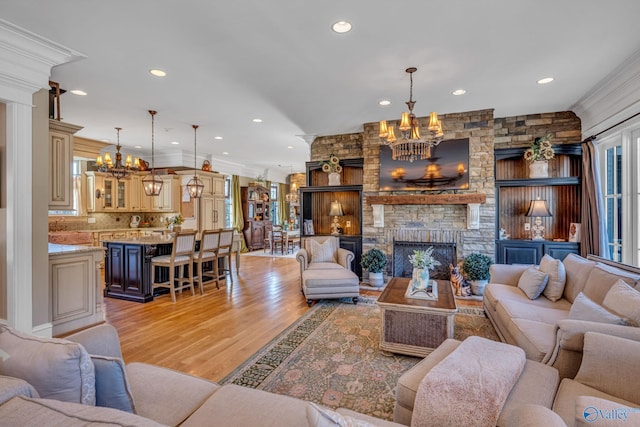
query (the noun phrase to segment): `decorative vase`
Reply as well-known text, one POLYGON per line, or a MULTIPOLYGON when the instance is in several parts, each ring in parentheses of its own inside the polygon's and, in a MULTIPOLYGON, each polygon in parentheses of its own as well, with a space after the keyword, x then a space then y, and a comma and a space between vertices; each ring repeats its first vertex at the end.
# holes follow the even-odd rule
POLYGON ((530 163, 529 168, 530 169, 529 176, 531 178, 548 178, 548 162, 543 160, 538 160, 530 163))
POLYGON ((337 186, 341 185, 340 180, 340 174, 336 172, 332 172, 328 174, 328 185, 331 186, 337 186))
POLYGON ((424 290, 428 287, 430 279, 429 270, 420 268, 414 268, 412 274, 412 280, 411 282, 414 290, 424 290))
POLYGON ((369 282, 370 286, 375 287, 381 287, 384 285, 384 281, 383 274, 382 272, 369 272, 369 282))
POLYGON ((484 279, 486 280, 471 280, 470 283, 471 290, 474 295, 480 295, 480 296, 484 294, 484 289, 488 282, 488 280, 484 279))

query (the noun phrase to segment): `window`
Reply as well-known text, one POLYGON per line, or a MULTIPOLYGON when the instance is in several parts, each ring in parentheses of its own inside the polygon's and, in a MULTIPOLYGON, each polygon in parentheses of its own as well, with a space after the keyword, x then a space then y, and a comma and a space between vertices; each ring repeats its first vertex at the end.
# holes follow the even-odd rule
POLYGON ((271 218, 273 223, 279 223, 279 214, 278 191, 278 183, 274 184, 271 184, 270 191, 271 218))
POLYGON ((604 220, 606 228, 608 251, 612 260, 619 261, 636 266, 640 265, 640 185, 640 152, 639 148, 640 140, 640 120, 631 121, 624 127, 615 128, 615 132, 596 139, 600 165, 601 185, 604 202, 605 216, 604 220))
POLYGON ((233 203, 231 191, 231 185, 232 179, 230 175, 227 175, 224 184, 225 209, 225 228, 233 228, 233 203))

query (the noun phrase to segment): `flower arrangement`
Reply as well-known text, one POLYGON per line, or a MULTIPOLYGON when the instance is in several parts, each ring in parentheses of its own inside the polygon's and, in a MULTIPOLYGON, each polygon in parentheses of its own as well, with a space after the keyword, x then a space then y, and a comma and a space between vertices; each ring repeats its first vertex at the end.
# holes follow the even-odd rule
POLYGON ((413 255, 409 255, 409 261, 414 268, 419 268, 431 270, 437 266, 441 265, 441 263, 435 259, 432 255, 434 248, 430 247, 425 250, 414 250, 413 255))
POLYGON ((182 225, 184 221, 184 218, 180 214, 171 218, 171 223, 177 225, 182 225))
POLYGON ((322 171, 328 173, 339 173, 343 170, 339 163, 339 158, 333 154, 331 154, 329 160, 322 163, 322 171))
POLYGON ((550 141, 552 134, 548 134, 545 136, 540 138, 536 138, 529 148, 525 151, 524 156, 525 160, 531 163, 535 161, 547 161, 554 158, 554 150, 550 141))

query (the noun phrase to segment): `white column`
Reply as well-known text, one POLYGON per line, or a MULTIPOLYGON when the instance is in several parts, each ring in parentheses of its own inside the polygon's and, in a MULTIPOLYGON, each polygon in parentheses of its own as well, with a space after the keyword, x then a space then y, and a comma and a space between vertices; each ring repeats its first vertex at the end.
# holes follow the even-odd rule
POLYGON ((18 103, 8 103, 6 111, 7 135, 6 159, 7 199, 7 232, 6 236, 7 266, 6 278, 7 284, 7 322, 18 330, 31 332, 32 328, 32 202, 31 194, 32 190, 32 106, 18 103))

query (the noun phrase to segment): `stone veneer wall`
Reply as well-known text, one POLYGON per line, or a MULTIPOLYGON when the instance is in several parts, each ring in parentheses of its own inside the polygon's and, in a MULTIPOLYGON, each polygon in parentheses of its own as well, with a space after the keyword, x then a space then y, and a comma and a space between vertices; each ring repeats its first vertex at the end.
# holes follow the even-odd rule
MULTIPOLYGON (((364 133, 359 133, 318 137, 311 146, 311 161, 326 160, 332 152, 341 159, 364 157, 363 251, 376 246, 391 255, 393 239, 409 241, 455 241, 457 245, 457 256, 459 261, 472 252, 480 252, 495 258, 495 205, 494 148, 502 148, 527 146, 536 138, 550 133, 554 133, 553 144, 573 143, 581 140, 581 126, 579 118, 572 112, 555 112, 500 118, 493 118, 493 109, 441 115, 446 139, 470 138, 470 189, 458 193, 484 193, 488 199, 480 208, 480 228, 476 230, 467 230, 467 205, 385 205, 385 228, 374 228, 372 210, 366 196, 393 194, 378 191, 379 173, 379 150, 378 123, 364 124, 364 133)), ((421 127, 425 128, 429 117, 419 118, 421 127)))

